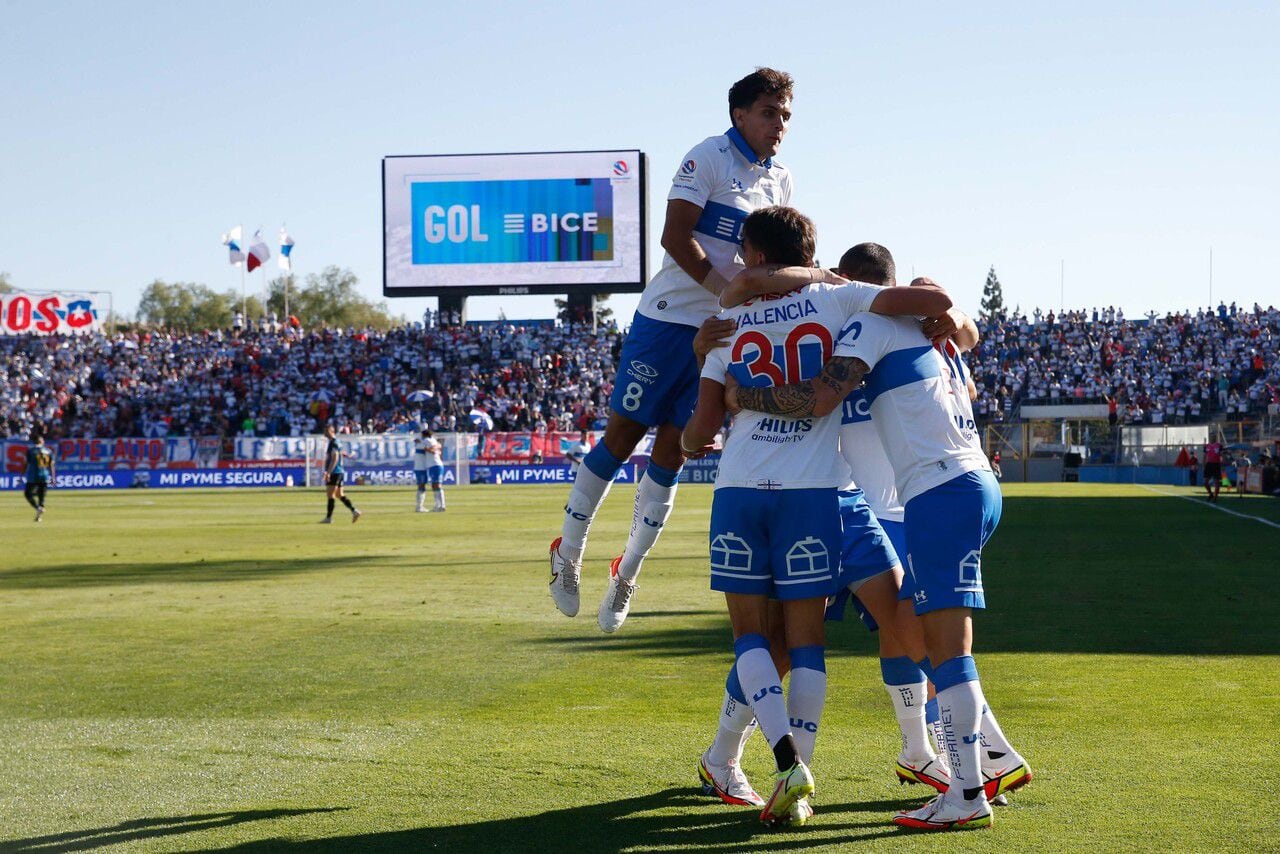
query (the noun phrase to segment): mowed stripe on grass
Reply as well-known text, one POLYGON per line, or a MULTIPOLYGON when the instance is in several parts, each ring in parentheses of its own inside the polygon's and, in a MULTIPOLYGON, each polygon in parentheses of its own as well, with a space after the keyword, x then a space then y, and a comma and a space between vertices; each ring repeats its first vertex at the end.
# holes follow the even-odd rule
MULTIPOLYGON (((801 831, 768 834, 749 813, 698 797, 694 764, 711 737, 731 653, 722 600, 708 590, 705 553, 711 489, 683 486, 676 512, 644 570, 632 617, 617 636, 602 636, 593 620, 609 561, 626 540, 632 492, 619 486, 595 526, 584 573, 582 614, 572 621, 555 612, 545 591, 545 548, 560 526, 562 488, 510 487, 451 489, 447 514, 414 514, 412 490, 352 489, 364 519, 319 527, 324 495, 314 491, 52 493, 46 520, 36 527, 16 494, 0 514, 1 730, 6 757, 0 769, 0 850, 78 850, 99 845, 168 850, 238 847, 251 849, 670 850, 820 849, 855 842, 876 850, 938 844, 887 827, 893 809, 918 804, 928 792, 895 785, 896 730, 879 676, 873 638, 853 622, 832 626, 829 641, 830 696, 816 757, 817 817, 801 831)), ((996 828, 947 841, 953 849, 1211 849, 1265 841, 1277 826, 1269 810, 1247 808, 1277 789, 1280 664, 1275 577, 1280 531, 1136 488, 1070 484, 1006 486, 1005 518, 983 562, 991 610, 977 618, 977 655, 985 689, 1007 732, 1036 766, 1036 781, 996 815, 996 828)), ((768 786, 769 755, 757 737, 744 764, 759 788, 768 786)))

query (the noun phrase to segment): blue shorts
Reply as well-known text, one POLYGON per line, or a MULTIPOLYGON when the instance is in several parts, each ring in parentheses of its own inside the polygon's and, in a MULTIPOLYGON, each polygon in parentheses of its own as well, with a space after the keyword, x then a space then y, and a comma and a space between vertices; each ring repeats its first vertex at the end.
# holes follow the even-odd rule
MULTIPOLYGON (((905 569, 906 558, 908 554, 906 543, 905 524, 901 521, 879 519, 880 524, 905 569)), ((899 592, 899 600, 905 600, 911 597, 911 593, 905 582, 899 592)))
POLYGON ((998 483, 990 472, 974 471, 957 477, 917 496, 907 503, 905 520, 908 557, 904 587, 910 587, 917 615, 953 607, 986 608, 981 575, 981 550, 998 525, 1002 509, 1002 497, 998 483))
POLYGON ((439 485, 442 476, 443 466, 431 466, 424 470, 415 469, 415 478, 418 486, 424 486, 429 483, 432 485, 439 485))
POLYGON ((610 408, 620 415, 649 427, 660 426, 668 422, 683 429, 696 405, 700 374, 692 344, 698 328, 651 319, 637 312, 622 348, 614 388, 610 398, 610 408))
POLYGON ((846 602, 852 598, 855 609, 869 630, 874 631, 879 627, 848 588, 857 586, 869 579, 891 569, 900 563, 896 550, 886 532, 866 501, 862 490, 839 491, 840 514, 842 527, 842 546, 840 570, 836 596, 828 607, 827 620, 842 620, 846 602))
POLYGON ((710 523, 711 589, 722 592, 766 596, 781 600, 798 600, 828 597, 836 588, 841 537, 837 490, 829 489, 765 490, 727 487, 715 490, 710 523))

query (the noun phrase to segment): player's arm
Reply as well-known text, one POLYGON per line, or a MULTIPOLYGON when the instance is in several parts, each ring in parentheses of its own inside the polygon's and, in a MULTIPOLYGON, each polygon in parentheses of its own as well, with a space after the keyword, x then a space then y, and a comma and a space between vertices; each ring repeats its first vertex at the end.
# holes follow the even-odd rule
POLYGON ((700 379, 698 401, 694 412, 684 429, 681 438, 681 451, 688 458, 692 459, 701 457, 712 450, 713 441, 724 422, 725 410, 724 385, 706 377, 700 379))
POLYGON ((720 294, 721 307, 729 308, 763 295, 780 294, 815 283, 842 284, 848 281, 833 271, 817 267, 786 266, 778 264, 753 266, 740 271, 720 294))
POLYGON ((936 317, 930 317, 922 325, 922 332, 936 345, 951 339, 961 353, 968 352, 978 345, 980 335, 975 322, 965 313, 954 307, 936 317))
POLYGON ((877 314, 893 316, 908 316, 933 318, 944 314, 953 306, 953 301, 946 291, 929 279, 918 278, 908 287, 888 287, 879 292, 872 302, 869 310, 877 314))
POLYGON ((749 410, 795 418, 814 416, 821 417, 836 411, 848 394, 860 386, 870 367, 859 358, 836 356, 827 361, 819 375, 807 381, 776 387, 742 387, 730 376, 726 377, 725 401, 730 411, 749 410))
POLYGON ((694 229, 703 212, 703 207, 683 199, 671 199, 668 203, 661 241, 661 245, 682 270, 713 295, 719 295, 726 285, 724 277, 715 271, 702 248, 694 237, 694 229))

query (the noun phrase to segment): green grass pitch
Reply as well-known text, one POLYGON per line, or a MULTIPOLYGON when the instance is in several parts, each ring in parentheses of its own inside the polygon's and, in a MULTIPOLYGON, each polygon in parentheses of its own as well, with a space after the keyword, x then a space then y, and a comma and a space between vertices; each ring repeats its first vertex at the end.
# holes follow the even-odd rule
MULTIPOLYGON (((602 636, 593 619, 608 567, 630 524, 631 490, 615 489, 593 531, 584 574, 582 613, 573 621, 556 613, 546 592, 546 547, 560 526, 563 487, 453 488, 446 514, 415 515, 411 489, 352 489, 365 519, 318 526, 324 499, 317 491, 51 493, 47 518, 37 527, 19 494, 4 495, 0 524, 0 851, 159 850, 745 851, 750 850, 1262 850, 1280 844, 1275 795, 1280 785, 1280 530, 1174 497, 1193 490, 1074 485, 1007 486, 1004 519, 983 561, 990 609, 977 620, 976 652, 985 690, 1006 731, 1034 765, 1036 780, 996 814, 995 828, 940 838, 900 833, 886 824, 895 809, 925 800, 923 787, 898 787, 892 772, 898 739, 869 634, 850 622, 833 628, 829 641, 830 693, 814 766, 819 788, 814 822, 793 832, 769 833, 746 811, 703 799, 696 790, 695 760, 711 738, 731 653, 722 600, 707 589, 706 548, 711 488, 684 487, 666 533, 646 565, 632 616, 618 636, 602 636)), ((1278 501, 1223 496, 1223 507, 1279 521, 1278 501)), ((770 756, 758 737, 744 761, 757 786, 766 786, 770 756)))

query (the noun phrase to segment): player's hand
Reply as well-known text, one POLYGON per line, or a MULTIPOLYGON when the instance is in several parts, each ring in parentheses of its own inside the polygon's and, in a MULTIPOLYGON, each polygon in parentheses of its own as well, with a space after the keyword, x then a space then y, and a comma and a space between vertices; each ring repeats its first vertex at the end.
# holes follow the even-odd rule
POLYGON ((935 281, 928 277, 922 277, 918 277, 912 280, 910 284, 912 286, 920 286, 925 285, 939 287, 935 281))
POLYGON ((735 416, 741 412, 741 408, 738 402, 737 393, 739 384, 731 373, 727 373, 725 379, 725 385, 724 400, 726 411, 735 416))
POLYGON ((942 344, 959 330, 962 320, 956 309, 951 309, 939 317, 927 318, 922 322, 922 330, 924 334, 935 345, 942 344))
POLYGON ((824 276, 821 282, 833 285, 847 284, 850 280, 841 275, 834 269, 823 269, 824 276))
POLYGON ((713 316, 703 322, 693 340, 693 348, 695 353, 699 358, 703 358, 713 350, 727 345, 736 328, 736 321, 732 319, 723 319, 713 316))
POLYGON ((715 450, 714 443, 709 442, 698 449, 692 452, 684 447, 682 442, 681 451, 685 459, 700 459, 715 450))

